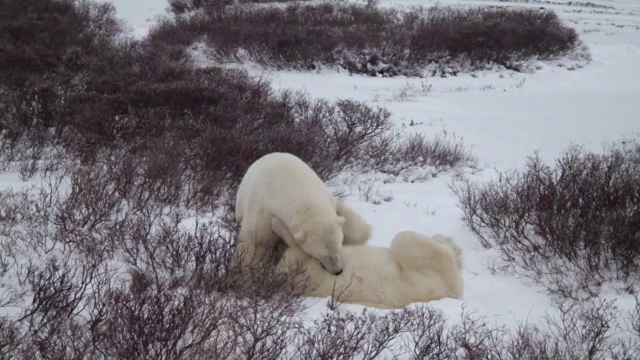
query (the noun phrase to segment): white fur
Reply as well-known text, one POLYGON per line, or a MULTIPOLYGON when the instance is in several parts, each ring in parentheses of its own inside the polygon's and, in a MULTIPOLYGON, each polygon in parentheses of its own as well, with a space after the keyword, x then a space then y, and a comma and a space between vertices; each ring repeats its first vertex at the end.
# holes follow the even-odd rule
MULTIPOLYGON (((277 267, 278 271, 288 272, 300 264, 311 283, 304 295, 315 297, 327 297, 341 293, 339 301, 382 308, 401 308, 415 302, 423 302, 445 298, 462 298, 464 284, 460 272, 462 265, 462 251, 450 238, 439 235, 430 238, 412 231, 402 231, 395 236, 389 248, 364 245, 343 246, 340 253, 343 260, 344 272, 337 276, 330 274, 323 270, 320 264, 295 246, 290 246, 284 253, 277 267)), ((288 244, 292 241, 290 234, 285 239, 288 244)))
POLYGON ((293 238, 293 242, 308 254, 319 260, 328 271, 334 274, 342 272, 342 263, 339 252, 342 245, 344 236, 342 228, 346 221, 344 217, 337 215, 338 200, 328 190, 316 173, 304 162, 296 156, 286 153, 271 153, 257 160, 249 167, 238 188, 235 211, 236 219, 241 225, 237 253, 246 263, 261 258, 268 258, 270 249, 275 249, 281 234, 276 233, 271 225, 274 218, 281 222, 293 238))
POLYGON ((359 245, 366 244, 370 238, 372 229, 371 230, 371 225, 365 222, 363 218, 341 200, 337 200, 337 214, 345 218, 345 223, 343 226, 343 232, 344 236, 343 245, 359 245))

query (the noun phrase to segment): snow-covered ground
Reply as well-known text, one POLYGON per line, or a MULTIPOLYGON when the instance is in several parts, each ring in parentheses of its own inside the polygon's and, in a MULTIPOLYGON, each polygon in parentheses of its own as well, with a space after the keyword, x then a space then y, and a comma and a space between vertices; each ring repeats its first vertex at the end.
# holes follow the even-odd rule
MULTIPOLYGON (((453 4, 542 7, 552 9, 570 25, 576 28, 593 58, 584 68, 573 70, 543 64, 535 73, 518 73, 510 71, 489 71, 446 78, 374 78, 330 71, 307 73, 288 71, 269 71, 252 67, 252 73, 268 75, 275 87, 306 90, 311 96, 329 98, 351 98, 386 107, 399 126, 406 125, 408 131, 416 131, 436 136, 445 132, 460 136, 479 160, 482 171, 464 174, 472 179, 487 179, 495 168, 502 170, 523 165, 527 156, 538 150, 542 158, 551 161, 571 144, 580 144, 591 150, 599 150, 603 143, 637 135, 640 127, 640 0, 592 0, 588 3, 563 0, 516 1, 450 0, 445 3, 427 0, 381 0, 381 6, 453 4)), ((482 248, 462 222, 457 200, 447 186, 458 177, 453 173, 440 175, 428 181, 419 183, 385 182, 374 177, 353 178, 349 185, 336 184, 336 189, 347 190, 347 202, 375 227, 370 244, 387 246, 395 234, 403 230, 414 230, 428 234, 443 233, 453 237, 464 248, 466 293, 464 301, 447 299, 430 303, 454 319, 459 318, 462 304, 498 324, 510 326, 519 322, 534 322, 549 311, 550 300, 541 287, 529 280, 506 274, 494 274, 487 268, 498 261, 494 250, 482 248), (392 200, 376 205, 365 200, 364 188, 392 200)), ((135 34, 142 35, 166 6, 166 0, 114 0, 118 16, 128 22, 135 34)), ((632 296, 610 292, 602 295, 616 300, 621 309, 632 306, 632 296)), ((310 311, 325 311, 326 299, 309 299, 310 311)), ((356 306, 345 306, 341 309, 360 309, 356 306)))

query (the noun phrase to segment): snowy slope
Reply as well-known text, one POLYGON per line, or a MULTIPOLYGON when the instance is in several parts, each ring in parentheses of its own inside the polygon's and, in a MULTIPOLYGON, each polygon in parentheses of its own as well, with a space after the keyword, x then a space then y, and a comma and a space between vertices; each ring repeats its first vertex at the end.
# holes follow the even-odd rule
MULTIPOLYGON (((581 144, 592 150, 601 149, 601 144, 637 134, 640 129, 640 4, 637 0, 592 0, 588 3, 562 0, 514 2, 471 0, 429 1, 410 0, 380 0, 383 6, 431 5, 440 4, 544 7, 552 9, 579 32, 593 59, 585 68, 573 70, 545 65, 532 74, 490 71, 451 78, 373 78, 326 71, 318 73, 274 72, 252 67, 254 74, 267 74, 275 87, 301 89, 316 97, 357 99, 388 108, 399 126, 418 123, 406 129, 436 136, 444 131, 461 137, 479 159, 483 172, 465 174, 473 179, 482 179, 491 176, 492 168, 505 169, 522 165, 528 155, 538 150, 543 159, 551 161, 570 144, 581 144)), ((456 199, 447 186, 456 179, 457 174, 445 174, 423 183, 384 182, 376 177, 352 178, 348 185, 337 183, 336 190, 347 190, 347 202, 375 226, 371 244, 387 246, 396 232, 409 229, 429 234, 442 233, 452 236, 464 248, 466 293, 464 301, 448 299, 431 303, 456 320, 463 304, 499 324, 512 325, 518 322, 535 322, 549 310, 550 301, 541 287, 528 280, 505 274, 492 274, 488 266, 497 263, 495 250, 483 249, 462 222, 456 199), (377 205, 365 201, 363 193, 366 188, 392 200, 377 205)), ((127 20, 137 35, 144 34, 153 18, 166 8, 165 0, 115 0, 118 16, 127 20)), ((620 308, 631 306, 631 297, 609 293, 608 297, 617 299, 620 308)), ((324 311, 325 299, 309 299, 310 311, 324 311)))

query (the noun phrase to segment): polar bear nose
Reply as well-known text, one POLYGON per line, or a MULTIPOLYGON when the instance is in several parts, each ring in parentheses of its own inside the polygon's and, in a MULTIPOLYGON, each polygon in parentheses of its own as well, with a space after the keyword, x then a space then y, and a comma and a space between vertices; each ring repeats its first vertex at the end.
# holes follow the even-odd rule
POLYGON ((343 269, 341 269, 336 272, 333 274, 337 276, 343 273, 343 269))

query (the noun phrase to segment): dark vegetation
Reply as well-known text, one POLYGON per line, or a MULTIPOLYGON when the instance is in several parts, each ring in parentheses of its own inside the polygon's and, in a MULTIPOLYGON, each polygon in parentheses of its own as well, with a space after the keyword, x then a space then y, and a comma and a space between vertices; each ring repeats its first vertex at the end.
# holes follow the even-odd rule
POLYGON ((175 18, 175 22, 166 22, 156 31, 185 45, 203 41, 208 47, 207 55, 219 62, 250 60, 274 68, 313 69, 336 66, 354 73, 389 76, 401 75, 420 76, 427 74, 454 75, 460 71, 475 70, 495 65, 517 70, 527 61, 534 58, 545 59, 559 57, 576 49, 579 44, 577 33, 563 24, 554 12, 540 9, 479 7, 473 8, 438 7, 403 10, 378 7, 371 1, 367 5, 327 0, 319 3, 291 2, 281 6, 254 6, 239 4, 227 7, 227 2, 213 1, 179 0, 172 2, 174 13, 181 14, 188 10, 201 9, 199 13, 175 18))
POLYGON ((550 289, 567 297, 578 289, 592 295, 597 293, 600 284, 607 280, 619 280, 628 285, 627 291, 636 293, 635 285, 640 278, 640 145, 632 142, 608 147, 603 153, 593 153, 577 147, 570 148, 553 164, 546 164, 537 156, 530 157, 524 170, 500 173, 496 180, 482 185, 468 184, 458 190, 466 221, 485 247, 497 246, 505 259, 520 271, 546 283, 550 289))
POLYGON ((152 34, 149 39, 136 41, 123 37, 110 5, 97 6, 69 1, 3 1, 6 18, 2 23, 2 47, 8 55, 1 81, 0 122, 5 161, 21 160, 22 172, 30 176, 43 157, 63 153, 87 164, 110 152, 117 152, 118 164, 111 164, 115 171, 136 173, 137 181, 152 184, 168 190, 187 184, 190 189, 180 201, 209 205, 222 189, 233 188, 250 163, 268 152, 283 151, 294 153, 311 164, 324 179, 329 179, 343 169, 355 166, 393 171, 404 166, 419 165, 452 166, 472 159, 460 146, 438 147, 436 152, 424 153, 433 149, 425 139, 402 140, 391 129, 390 113, 350 100, 327 101, 289 92, 275 93, 267 82, 252 78, 242 71, 194 67, 184 47, 175 46, 152 34), (425 152, 409 161, 400 158, 401 153, 421 142, 425 152), (39 36, 46 27, 46 36, 39 36))
POLYGON ((264 3, 279 3, 301 1, 310 1, 308 0, 168 0, 170 10, 173 14, 180 15, 207 7, 223 7, 238 4, 242 4, 253 3, 257 4, 264 3))
POLYGON ((515 331, 489 326, 485 319, 466 314, 459 325, 446 324, 442 314, 425 306, 380 314, 331 312, 309 324, 303 317, 304 306, 298 295, 306 283, 292 283, 258 263, 241 270, 234 267, 231 258, 238 229, 227 203, 240 177, 250 162, 271 151, 289 151, 309 162, 325 180, 348 168, 398 172, 409 166, 452 167, 472 161, 462 145, 442 138, 432 142, 419 135, 405 139, 392 130, 388 111, 345 99, 329 103, 300 94, 274 92, 267 82, 249 77, 244 71, 194 67, 180 31, 170 38, 163 24, 145 40, 134 40, 125 36, 111 6, 73 0, 0 0, 0 132, 2 167, 8 171, 18 170, 25 182, 0 191, 0 359, 236 359, 381 358, 399 355, 414 359, 569 359, 636 358, 640 353, 640 307, 636 306, 627 325, 614 323, 615 308, 609 303, 571 299, 557 304, 561 318, 550 318, 541 325, 523 324, 515 331), (620 328, 631 336, 621 339, 615 336, 620 328))

